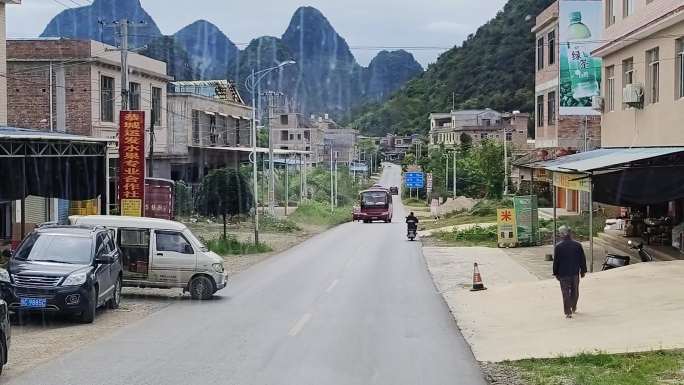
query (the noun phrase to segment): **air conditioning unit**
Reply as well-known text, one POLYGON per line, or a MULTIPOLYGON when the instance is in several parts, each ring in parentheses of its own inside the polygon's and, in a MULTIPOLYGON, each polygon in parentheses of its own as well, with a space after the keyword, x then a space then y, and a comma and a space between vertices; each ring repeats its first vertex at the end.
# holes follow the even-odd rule
POLYGON ((603 97, 596 95, 594 96, 592 96, 592 109, 599 111, 603 111, 604 101, 603 97))
POLYGON ((643 87, 641 84, 636 83, 634 84, 628 84, 624 87, 623 92, 623 102, 628 105, 633 106, 638 106, 642 105, 644 96, 643 87))

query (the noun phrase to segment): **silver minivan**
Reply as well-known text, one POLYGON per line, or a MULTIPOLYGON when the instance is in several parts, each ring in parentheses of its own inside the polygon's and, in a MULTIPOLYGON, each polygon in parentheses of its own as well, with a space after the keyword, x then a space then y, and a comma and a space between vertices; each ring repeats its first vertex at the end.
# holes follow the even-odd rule
POLYGON ((123 286, 128 287, 155 288, 180 288, 190 293, 193 299, 210 299, 216 291, 225 287, 227 283, 227 275, 224 270, 222 257, 208 250, 186 226, 178 222, 152 218, 117 216, 73 216, 68 219, 75 225, 89 225, 104 226, 115 231, 117 245, 121 248, 123 271, 123 286))

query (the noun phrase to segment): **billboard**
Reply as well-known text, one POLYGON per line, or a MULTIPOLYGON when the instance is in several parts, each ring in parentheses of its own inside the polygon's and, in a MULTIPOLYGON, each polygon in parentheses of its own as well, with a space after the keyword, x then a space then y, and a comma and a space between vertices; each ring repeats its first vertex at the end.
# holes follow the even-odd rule
POLYGON ((531 195, 529 196, 517 196, 513 198, 515 214, 517 240, 521 246, 536 246, 538 243, 538 235, 539 231, 538 224, 538 210, 537 195, 531 195))
POLYGON ((561 0, 559 4, 559 26, 560 70, 559 87, 560 115, 600 115, 600 112, 591 108, 592 96, 600 96, 602 59, 591 56, 591 52, 599 46, 602 36, 603 21, 602 16, 602 0, 561 0))
POLYGON ((143 111, 120 111, 119 146, 119 189, 120 211, 122 216, 143 216, 145 184, 145 132, 144 128, 145 124, 145 117, 143 111))

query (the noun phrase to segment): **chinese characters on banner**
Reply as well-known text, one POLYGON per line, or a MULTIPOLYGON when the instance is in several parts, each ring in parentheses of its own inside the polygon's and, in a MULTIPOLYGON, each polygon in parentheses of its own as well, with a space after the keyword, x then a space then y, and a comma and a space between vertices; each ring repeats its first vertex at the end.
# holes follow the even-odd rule
POLYGON ((504 209, 497 209, 497 242, 499 247, 515 247, 517 244, 517 234, 515 213, 515 209, 506 208, 504 209))
POLYGON ((145 161, 144 156, 145 134, 144 128, 145 124, 145 117, 143 111, 121 111, 120 116, 119 149, 119 197, 120 201, 121 215, 126 216, 135 216, 139 217, 143 215, 145 183, 145 161))

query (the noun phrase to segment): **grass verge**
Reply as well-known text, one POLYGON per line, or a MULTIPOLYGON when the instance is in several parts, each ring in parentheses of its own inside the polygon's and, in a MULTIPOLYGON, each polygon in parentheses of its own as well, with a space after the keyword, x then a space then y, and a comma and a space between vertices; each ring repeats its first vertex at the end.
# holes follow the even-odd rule
POLYGON ((210 250, 222 256, 233 255, 258 254, 272 251, 272 248, 266 244, 262 243, 256 244, 248 242, 241 242, 231 235, 227 235, 229 236, 226 238, 221 237, 217 239, 206 240, 205 243, 210 250))
POLYGON ((592 385, 651 385, 684 384, 684 351, 674 350, 612 355, 600 353, 596 354, 581 354, 576 356, 551 359, 534 359, 511 362, 506 364, 519 369, 524 379, 531 385, 559 385, 563 384, 592 385))
POLYGON ((352 208, 349 206, 338 207, 331 211, 329 204, 311 201, 301 204, 289 218, 293 223, 310 224, 321 226, 332 227, 352 220, 352 208))
POLYGON ((467 224, 488 223, 493 223, 497 221, 496 215, 488 215, 480 216, 465 212, 455 213, 433 222, 426 222, 421 225, 421 229, 425 229, 428 230, 451 226, 467 224))
POLYGON ((414 198, 403 198, 402 201, 405 206, 420 208, 426 208, 428 207, 426 202, 425 201, 425 200, 414 198))
POLYGON ((439 232, 435 234, 435 238, 440 241, 445 243, 450 246, 471 247, 475 246, 492 247, 497 247, 497 240, 496 227, 482 227, 477 225, 471 228, 446 232, 439 232))

